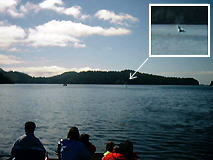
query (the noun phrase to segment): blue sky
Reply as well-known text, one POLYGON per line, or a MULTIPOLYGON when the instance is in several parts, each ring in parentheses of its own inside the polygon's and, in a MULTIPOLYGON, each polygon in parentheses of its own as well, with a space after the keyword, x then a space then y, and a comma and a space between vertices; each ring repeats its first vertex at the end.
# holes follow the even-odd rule
MULTIPOLYGON (((171 3, 172 0, 150 0, 148 1, 136 0, 50 0, 0 0, 0 67, 8 71, 13 70, 24 72, 34 76, 50 76, 73 70, 77 71, 86 70, 120 70, 129 69, 136 70, 144 60, 148 57, 149 40, 148 33, 149 29, 148 22, 148 7, 149 3, 171 3)), ((213 59, 212 58, 150 58, 140 71, 142 72, 167 76, 189 77, 193 77, 205 84, 209 84, 213 77, 213 59)), ((212 5, 212 0, 174 0, 172 3, 208 3, 212 5)))

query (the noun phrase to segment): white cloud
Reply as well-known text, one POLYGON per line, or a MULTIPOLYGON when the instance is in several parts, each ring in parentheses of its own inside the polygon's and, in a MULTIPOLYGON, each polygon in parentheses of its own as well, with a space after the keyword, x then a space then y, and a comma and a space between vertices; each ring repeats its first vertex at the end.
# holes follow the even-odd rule
POLYGON ((70 15, 68 16, 73 16, 75 18, 85 19, 91 17, 88 15, 82 14, 82 8, 79 6, 74 6, 67 8, 64 7, 64 4, 62 0, 46 0, 44 1, 40 3, 39 2, 39 7, 42 9, 52 10, 61 14, 70 15))
POLYGON ((21 27, 14 25, 5 24, 3 21, 1 24, 0 22, 0 49, 2 50, 6 50, 13 49, 10 51, 15 51, 15 48, 13 46, 23 41, 26 35, 25 31, 21 27))
POLYGON ((84 37, 94 35, 110 36, 125 35, 129 34, 132 32, 130 30, 123 28, 112 28, 114 27, 109 28, 105 28, 98 26, 91 26, 80 23, 78 23, 70 21, 61 21, 53 20, 46 23, 38 26, 34 28, 29 29, 29 34, 27 39, 26 42, 33 46, 61 46, 59 47, 71 46, 80 48, 85 47, 85 43, 84 45, 80 40, 81 37, 84 37))
POLYGON ((64 10, 64 7, 59 7, 62 6, 63 6, 63 1, 61 0, 46 0, 42 2, 38 5, 43 9, 47 9, 52 10, 58 12, 60 12, 64 10))
POLYGON ((116 14, 115 12, 107 10, 100 10, 96 12, 95 16, 100 19, 107 21, 109 21, 114 24, 118 24, 122 25, 127 24, 127 21, 131 22, 135 22, 140 21, 135 17, 134 17, 131 15, 123 13, 116 14))
POLYGON ((57 75, 61 74, 65 72, 74 71, 78 72, 83 71, 90 71, 88 70, 96 71, 101 70, 96 68, 94 69, 89 67, 75 68, 68 68, 56 66, 38 66, 36 67, 17 67, 9 68, 5 68, 6 71, 10 71, 11 70, 16 71, 23 72, 32 76, 39 77, 48 77, 57 75))
POLYGON ((15 18, 17 18, 24 17, 29 11, 33 11, 37 12, 41 10, 51 10, 61 14, 70 15, 68 16, 73 16, 74 18, 83 19, 89 18, 90 16, 86 14, 82 14, 82 8, 79 6, 73 6, 68 8, 64 7, 64 2, 61 0, 44 0, 43 2, 36 4, 29 2, 24 3, 26 4, 20 4, 21 0, 0 0, 0 13, 8 14, 9 15, 15 18))
POLYGON ((23 63, 20 59, 14 56, 10 55, 1 55, 0 53, 0 64, 3 65, 18 64, 23 63))
POLYGON ((22 17, 25 15, 17 10, 17 6, 19 3, 19 1, 17 0, 0 0, 0 13, 8 14, 13 17, 20 18, 18 17, 22 17))
POLYGON ((108 28, 104 28, 99 26, 90 26, 85 24, 68 21, 61 21, 53 20, 44 24, 37 26, 33 28, 25 29, 15 25, 8 24, 0 20, 0 50, 4 50, 12 52, 22 51, 17 47, 21 45, 38 47, 41 46, 45 47, 46 46, 55 46, 62 47, 71 46, 75 48, 83 48, 87 46, 81 40, 80 38, 94 35, 107 36, 111 36, 126 35, 131 33, 130 29, 122 28, 116 28, 112 27, 108 28))

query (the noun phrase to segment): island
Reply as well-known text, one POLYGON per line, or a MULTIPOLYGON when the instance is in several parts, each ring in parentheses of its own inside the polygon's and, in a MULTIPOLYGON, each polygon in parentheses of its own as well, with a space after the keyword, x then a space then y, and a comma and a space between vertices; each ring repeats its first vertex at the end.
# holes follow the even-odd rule
POLYGON ((133 70, 113 71, 92 71, 76 72, 72 71, 70 72, 66 72, 62 74, 50 77, 33 77, 24 73, 13 71, 11 71, 7 72, 1 69, 0 72, 0 83, 14 83, 18 84, 22 83, 29 84, 120 84, 125 85, 123 84, 140 85, 199 85, 199 83, 196 79, 192 78, 166 77, 144 73, 137 73, 137 78, 132 80, 128 79, 130 74, 135 72, 133 70))

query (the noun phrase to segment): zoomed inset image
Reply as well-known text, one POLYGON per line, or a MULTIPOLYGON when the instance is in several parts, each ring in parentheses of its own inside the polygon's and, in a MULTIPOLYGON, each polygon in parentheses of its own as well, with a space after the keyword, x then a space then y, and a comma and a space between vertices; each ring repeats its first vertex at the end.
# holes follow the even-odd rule
POLYGON ((182 4, 150 4, 150 14, 151 12, 150 27, 151 32, 150 37, 150 50, 151 56, 155 56, 157 57, 163 56, 167 57, 172 56, 180 57, 189 56, 189 57, 196 56, 194 57, 203 56, 210 56, 209 45, 209 37, 208 35, 210 22, 209 17, 209 5, 207 4, 198 5, 182 4))

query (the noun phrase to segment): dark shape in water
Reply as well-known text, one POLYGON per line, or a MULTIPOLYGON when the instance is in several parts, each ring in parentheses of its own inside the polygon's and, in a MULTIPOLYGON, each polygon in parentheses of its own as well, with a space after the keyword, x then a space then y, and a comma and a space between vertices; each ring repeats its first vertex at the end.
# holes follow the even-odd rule
POLYGON ((179 25, 177 26, 178 28, 178 32, 185 32, 185 30, 181 27, 179 25))

